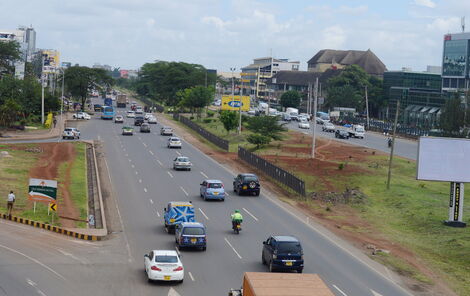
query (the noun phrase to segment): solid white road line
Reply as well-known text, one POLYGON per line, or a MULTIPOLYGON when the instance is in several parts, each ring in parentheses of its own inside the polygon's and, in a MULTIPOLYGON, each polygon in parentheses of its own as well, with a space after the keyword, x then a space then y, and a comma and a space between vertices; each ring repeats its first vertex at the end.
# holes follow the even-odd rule
POLYGON ((186 196, 189 196, 188 192, 181 186, 180 185, 181 190, 185 193, 186 196))
POLYGON ((154 155, 154 154, 150 149, 149 153, 152 155, 154 155))
POLYGON ((144 192, 147 192, 147 188, 144 188, 144 192))
POLYGON ((258 221, 258 218, 257 218, 251 213, 246 209, 245 208, 241 208, 246 212, 256 221, 258 221))
POLYGON ((154 203, 152 199, 149 199, 150 203, 153 204, 154 203))
POLYGON ((192 274, 193 273, 189 272, 188 273, 190 277, 193 282, 195 281, 195 279, 192 274))
POLYGON ((168 171, 167 170, 168 175, 172 178, 173 178, 173 175, 168 171))
POLYGON ((204 172, 200 171, 200 174, 204 176, 205 178, 209 178, 204 172))
POLYGON ((347 296, 347 294, 345 293, 339 288, 335 285, 333 284, 332 286, 337 290, 344 296, 347 296))
POLYGON ((5 249, 11 252, 15 253, 24 257, 30 260, 46 269, 57 276, 63 280, 66 280, 66 278, 48 266, 38 260, 31 257, 27 255, 16 250, 10 248, 6 246, 0 244, 0 247, 5 249))
POLYGON ((227 238, 224 238, 226 242, 232 249, 239 258, 240 259, 242 259, 242 257, 231 244, 228 240, 227 238))
POLYGON ((205 214, 201 208, 198 208, 202 215, 208 220, 209 220, 209 217, 205 214))

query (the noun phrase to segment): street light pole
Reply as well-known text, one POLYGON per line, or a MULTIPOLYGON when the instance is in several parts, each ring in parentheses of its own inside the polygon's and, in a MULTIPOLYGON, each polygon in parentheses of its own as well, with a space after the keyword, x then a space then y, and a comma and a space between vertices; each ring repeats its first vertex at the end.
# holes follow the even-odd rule
POLYGON ((239 121, 238 134, 241 134, 241 127, 242 125, 241 120, 242 122, 241 112, 243 101, 243 82, 242 75, 240 76, 241 84, 241 89, 239 105, 239 121))
POLYGON ((313 112, 313 116, 312 118, 313 122, 312 137, 312 145, 311 158, 313 159, 315 158, 315 154, 316 130, 316 117, 317 107, 318 87, 318 78, 316 78, 314 92, 313 112))
POLYGON ((391 171, 392 164, 393 160, 394 152, 394 147, 396 134, 396 130, 398 119, 399 110, 400 106, 400 99, 398 99, 397 102, 395 118, 393 130, 392 140, 391 149, 389 160, 389 163, 387 180, 386 187, 388 191, 390 189, 391 171))
POLYGON ((42 87, 41 94, 41 123, 43 126, 45 121, 44 116, 44 55, 42 55, 42 61, 41 78, 41 89, 42 87))
POLYGON ((368 89, 366 84, 365 88, 365 92, 366 108, 367 124, 367 128, 369 128, 369 112, 368 95, 368 89))

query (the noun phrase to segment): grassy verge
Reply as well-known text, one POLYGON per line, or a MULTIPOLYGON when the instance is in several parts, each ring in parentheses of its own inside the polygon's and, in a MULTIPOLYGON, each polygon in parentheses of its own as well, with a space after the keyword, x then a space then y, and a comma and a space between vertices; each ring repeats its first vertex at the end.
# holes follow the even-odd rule
MULTIPOLYGON (((74 205, 80 211, 80 219, 86 220, 88 215, 87 177, 86 154, 86 143, 74 143, 74 145, 76 156, 74 160, 71 164, 65 162, 60 165, 59 170, 59 176, 58 183, 66 183, 66 173, 70 165, 70 179, 69 190, 70 196, 74 205)), ((76 226, 80 228, 86 228, 86 222, 76 222, 76 226)), ((58 193, 59 198, 63 198, 60 190, 58 193)))
MULTIPOLYGON (((60 226, 57 216, 52 222, 52 215, 48 215, 48 204, 36 203, 36 212, 28 200, 28 196, 29 172, 31 168, 35 167, 40 157, 40 153, 27 152, 26 149, 38 147, 34 144, 17 144, 13 145, 3 144, 0 147, 0 151, 7 151, 11 157, 4 157, 0 158, 0 195, 6 197, 10 190, 15 191, 16 199, 13 213, 17 216, 55 225, 60 226)), ((80 211, 80 219, 86 219, 88 206, 87 199, 86 145, 83 143, 74 143, 76 153, 76 157, 71 165, 70 178, 71 182, 69 188, 72 200, 74 204, 80 211)), ((57 180, 60 184, 64 184, 66 177, 66 173, 69 163, 61 163, 58 169, 58 176, 57 180)), ((6 213, 6 202, 0 202, 0 213, 6 213)), ((59 186, 58 195, 58 201, 63 198, 62 192, 59 186)), ((86 227, 86 223, 80 221, 76 227, 86 227)))

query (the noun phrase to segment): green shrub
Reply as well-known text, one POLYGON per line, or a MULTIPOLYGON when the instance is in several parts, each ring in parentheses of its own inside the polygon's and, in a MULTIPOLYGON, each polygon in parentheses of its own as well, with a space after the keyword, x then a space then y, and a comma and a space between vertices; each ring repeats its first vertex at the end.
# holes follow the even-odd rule
POLYGON ((269 144, 271 140, 271 138, 270 137, 259 134, 252 134, 247 137, 247 141, 252 144, 256 145, 256 149, 258 149, 263 145, 269 144))
POLYGON ((212 119, 210 118, 207 118, 203 119, 203 122, 206 123, 211 123, 212 121, 212 119))
POLYGON ((208 118, 209 117, 213 117, 215 114, 215 112, 210 110, 208 110, 206 114, 208 118))
POLYGON ((345 166, 344 163, 340 163, 338 167, 339 170, 343 170, 345 166))

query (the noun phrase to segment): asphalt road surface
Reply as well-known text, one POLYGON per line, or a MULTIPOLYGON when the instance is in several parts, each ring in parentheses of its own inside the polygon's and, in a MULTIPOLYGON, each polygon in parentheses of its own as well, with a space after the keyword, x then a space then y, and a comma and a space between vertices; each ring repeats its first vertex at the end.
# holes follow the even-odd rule
MULTIPOLYGON (((46 265, 50 262, 56 262, 52 267, 58 275, 35 262, 29 264, 38 270, 28 268, 28 258, 11 250, 22 251, 16 248, 21 242, 9 245, 10 241, 0 240, 0 262, 6 262, 9 266, 0 265, 0 284, 3 289, 18 289, 6 291, 3 295, 65 295, 61 291, 67 290, 69 295, 166 295, 180 296, 227 295, 229 288, 240 288, 244 271, 267 271, 267 267, 261 264, 262 241, 270 235, 293 235, 300 239, 304 250, 305 264, 304 273, 318 273, 335 294, 341 296, 412 295, 391 280, 395 277, 383 267, 322 228, 317 226, 301 214, 262 192, 260 196, 236 196, 231 189, 234 173, 223 167, 183 140, 183 148, 176 150, 166 148, 167 137, 159 135, 160 124, 151 125, 151 134, 140 134, 137 128, 134 136, 121 136, 121 124, 99 119, 99 114, 79 125, 82 139, 97 139, 103 142, 106 157, 123 231, 113 235, 110 240, 83 246, 79 249, 67 237, 66 246, 47 251, 47 246, 41 246, 39 258, 47 258, 46 265), (185 272, 185 279, 183 284, 159 283, 147 283, 143 265, 143 255, 153 249, 175 249, 174 236, 165 232, 163 225, 163 209, 169 201, 180 201, 191 200, 196 208, 196 220, 206 225, 208 236, 208 251, 181 251, 185 272), (206 177, 222 180, 229 195, 224 202, 205 202, 199 196, 199 185, 206 177), (239 236, 231 231, 230 213, 239 208, 244 216, 243 230, 239 236), (172 160, 179 155, 189 156, 193 164, 192 171, 172 171, 172 160)), ((132 125, 134 119, 126 119, 126 125, 132 125)), ((123 116, 125 109, 117 109, 123 116)))
MULTIPOLYGON (((364 139, 355 138, 343 139, 336 139, 339 141, 374 149, 388 153, 390 153, 390 149, 387 144, 387 137, 379 133, 371 132, 367 132, 364 139)), ((396 138, 395 143, 394 154, 403 157, 415 160, 417 159, 417 155, 418 143, 417 141, 399 138, 396 138)), ((310 123, 310 129, 302 129, 298 128, 298 122, 291 122, 285 125, 290 129, 302 132, 306 134, 312 134, 313 125, 314 124, 310 123)), ((334 138, 334 133, 328 132, 323 132, 321 129, 322 125, 317 124, 316 132, 317 136, 320 136, 326 138, 334 138)))

